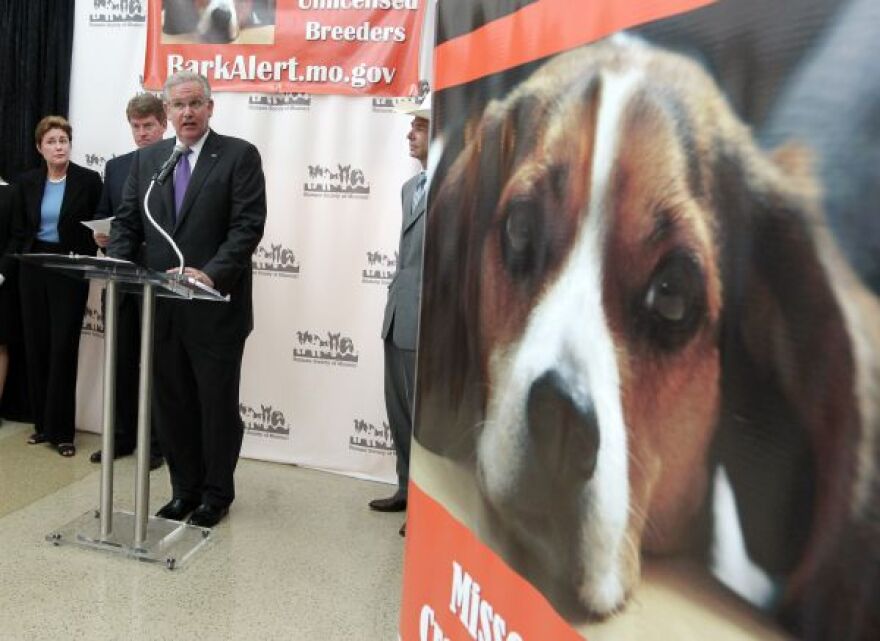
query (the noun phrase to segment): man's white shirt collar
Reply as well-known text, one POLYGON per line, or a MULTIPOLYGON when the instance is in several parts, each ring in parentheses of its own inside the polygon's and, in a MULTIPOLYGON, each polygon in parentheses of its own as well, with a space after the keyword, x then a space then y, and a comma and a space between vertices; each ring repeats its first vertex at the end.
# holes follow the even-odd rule
MULTIPOLYGON (((189 157, 189 163, 192 171, 194 168, 206 139, 210 133, 210 127, 201 138, 195 143, 189 147, 192 153, 189 157)), ((176 138, 176 143, 186 145, 178 138, 176 138)))

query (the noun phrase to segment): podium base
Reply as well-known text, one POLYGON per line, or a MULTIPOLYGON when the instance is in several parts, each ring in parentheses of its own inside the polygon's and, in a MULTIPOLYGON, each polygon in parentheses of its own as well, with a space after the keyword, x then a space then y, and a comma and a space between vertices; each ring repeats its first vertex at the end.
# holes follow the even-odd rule
POLYGON ((114 511, 112 517, 113 530, 108 537, 101 537, 100 515, 98 511, 89 511, 66 525, 48 534, 46 540, 57 546, 71 545, 109 552, 140 561, 162 564, 169 570, 181 569, 192 559, 193 555, 212 541, 212 530, 179 522, 156 517, 149 517, 146 530, 146 539, 142 545, 134 546, 135 519, 133 513, 124 511, 114 511))

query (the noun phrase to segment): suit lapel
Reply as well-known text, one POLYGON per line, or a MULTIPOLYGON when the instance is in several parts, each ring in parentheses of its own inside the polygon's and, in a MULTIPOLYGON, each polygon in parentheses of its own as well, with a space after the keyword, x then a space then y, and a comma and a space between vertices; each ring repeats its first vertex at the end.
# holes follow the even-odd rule
POLYGON ((174 211, 175 207, 174 202, 173 183, 173 179, 166 181, 163 185, 157 186, 160 192, 163 206, 162 208, 163 214, 160 225, 168 231, 172 231, 174 226, 174 211))
POLYGON ((27 213, 29 217, 29 223, 32 228, 38 231, 40 227, 41 213, 41 204, 47 178, 47 174, 44 166, 43 171, 39 173, 25 193, 27 213))
POLYGON ((413 206, 413 198, 418 179, 418 175, 408 182, 404 191, 404 222, 403 231, 406 232, 426 210, 427 188, 423 189, 418 202, 413 206))
MULTIPOLYGON (((150 199, 152 203, 157 191, 161 204, 160 208, 151 207, 150 212, 158 224, 168 232, 173 231, 174 207, 173 176, 161 185, 155 183, 150 199)), ((160 144, 152 156, 150 176, 155 175, 171 152, 176 142, 175 138, 170 138, 160 144)))
POLYGON ((78 179, 77 169, 71 164, 68 169, 67 178, 65 182, 63 198, 59 214, 59 226, 61 220, 65 219, 76 200, 79 193, 83 186, 78 179))
POLYGON ((219 140, 212 130, 207 137, 200 153, 183 201, 180 212, 178 212, 175 231, 179 228, 192 206, 204 181, 215 165, 219 157, 219 140))

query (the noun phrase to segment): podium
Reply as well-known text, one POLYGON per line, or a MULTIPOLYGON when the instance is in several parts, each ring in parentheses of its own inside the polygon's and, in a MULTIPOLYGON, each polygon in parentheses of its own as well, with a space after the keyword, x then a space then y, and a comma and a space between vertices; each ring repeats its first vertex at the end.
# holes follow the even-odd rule
POLYGON ((119 293, 142 295, 140 362, 137 426, 135 508, 133 513, 113 509, 113 456, 102 456, 99 508, 88 512, 46 536, 47 540, 55 545, 74 545, 113 553, 137 560, 163 564, 170 570, 182 567, 211 539, 211 530, 149 515, 149 477, 153 334, 156 297, 224 302, 230 299, 213 289, 185 275, 158 272, 141 267, 128 261, 99 257, 52 254, 21 254, 16 258, 27 263, 58 271, 74 278, 106 282, 104 334, 102 453, 114 452, 114 440, 117 335, 116 320, 119 293))

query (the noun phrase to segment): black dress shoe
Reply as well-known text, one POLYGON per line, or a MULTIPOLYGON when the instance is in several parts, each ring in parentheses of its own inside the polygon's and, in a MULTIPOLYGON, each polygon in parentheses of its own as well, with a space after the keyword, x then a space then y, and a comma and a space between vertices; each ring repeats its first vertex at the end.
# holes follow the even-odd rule
POLYGON ((396 493, 392 496, 387 498, 373 500, 369 502, 369 507, 374 510, 382 512, 400 512, 405 510, 407 506, 407 500, 406 496, 400 493, 396 493))
MULTIPOLYGON (((102 450, 97 450, 91 454, 89 460, 93 463, 101 463, 102 459, 102 450)), ((115 449, 114 455, 114 459, 122 457, 127 456, 133 453, 133 450, 123 449, 115 449)))
POLYGON ((199 506, 198 502, 174 498, 160 509, 156 514, 157 517, 178 521, 182 521, 189 514, 199 506))
POLYGON ((193 512, 188 521, 189 524, 200 527, 211 528, 218 524, 228 512, 228 507, 217 507, 206 504, 201 504, 193 512))

